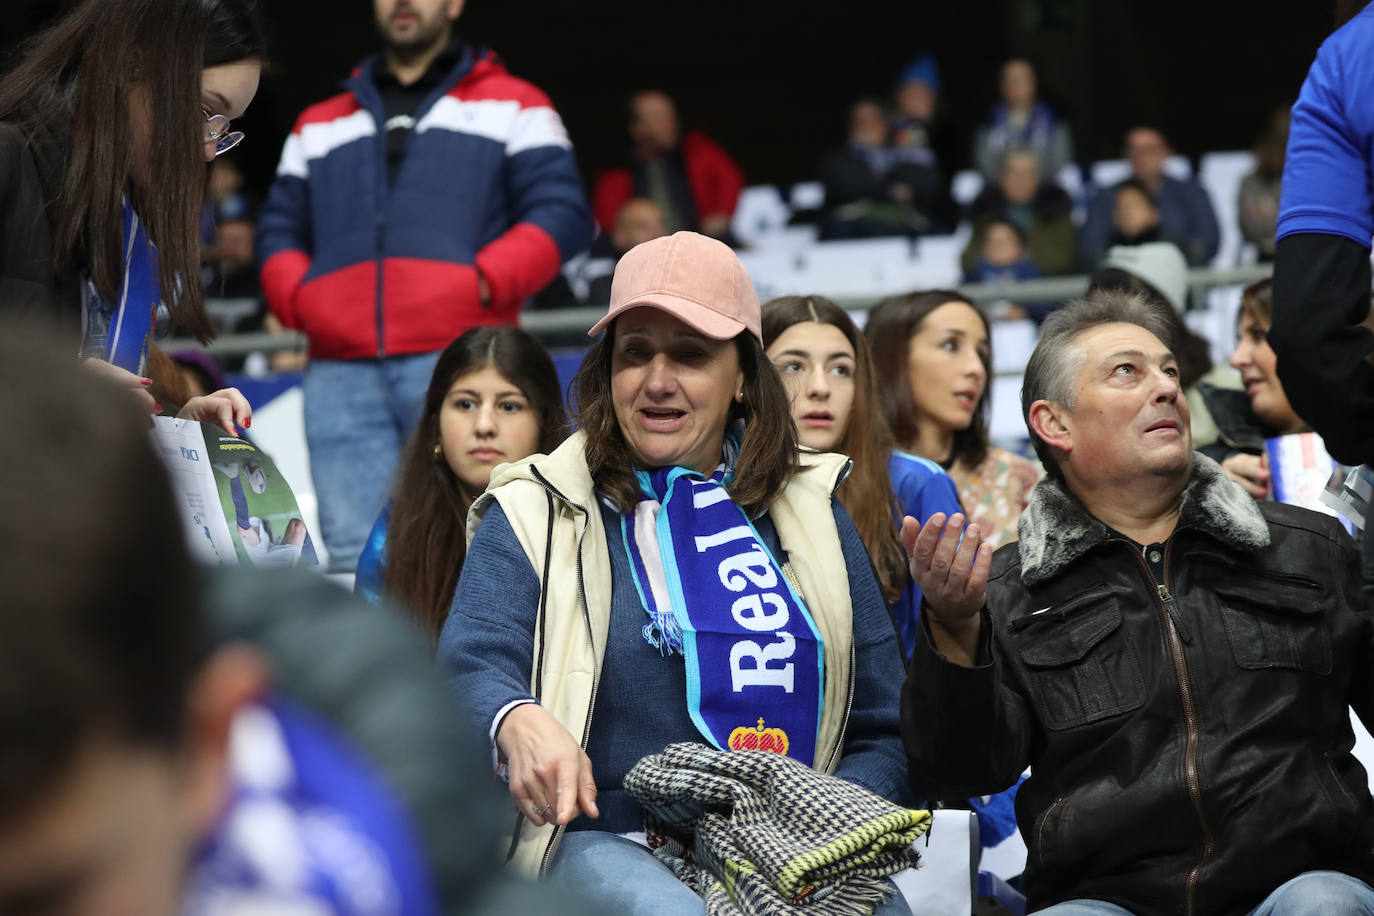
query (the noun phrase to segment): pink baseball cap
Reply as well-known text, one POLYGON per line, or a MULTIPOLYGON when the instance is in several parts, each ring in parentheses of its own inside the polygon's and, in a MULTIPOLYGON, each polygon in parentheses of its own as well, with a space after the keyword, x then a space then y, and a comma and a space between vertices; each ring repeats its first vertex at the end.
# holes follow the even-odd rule
POLYGON ((760 301, 742 262, 726 244, 707 236, 686 230, 636 245, 619 260, 613 276, 609 311, 588 333, 595 337, 619 314, 633 307, 648 306, 667 312, 709 338, 727 341, 746 329, 762 342, 760 301))

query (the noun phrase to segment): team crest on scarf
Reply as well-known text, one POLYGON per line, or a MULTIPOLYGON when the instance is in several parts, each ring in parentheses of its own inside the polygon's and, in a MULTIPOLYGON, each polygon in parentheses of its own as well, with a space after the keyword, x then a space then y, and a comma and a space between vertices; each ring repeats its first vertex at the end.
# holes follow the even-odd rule
POLYGON ((710 478, 690 469, 678 467, 636 472, 644 499, 622 524, 631 568, 650 620, 644 637, 666 654, 680 651, 686 664, 688 713, 703 736, 716 748, 770 750, 813 765, 823 698, 823 640, 801 597, 797 595, 743 510, 732 501, 722 482, 726 471, 722 464, 710 478))

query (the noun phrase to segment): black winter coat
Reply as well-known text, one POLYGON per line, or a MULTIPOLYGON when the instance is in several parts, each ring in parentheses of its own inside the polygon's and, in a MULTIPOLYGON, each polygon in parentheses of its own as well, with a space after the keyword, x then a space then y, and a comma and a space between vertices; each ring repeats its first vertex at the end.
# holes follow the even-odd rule
POLYGON ((1334 519, 1287 505, 1254 502, 1210 460, 1197 455, 1177 528, 1161 551, 1162 581, 1155 581, 1145 550, 1097 521, 1059 482, 1041 481, 1020 523, 1020 539, 993 556, 979 665, 966 669, 943 659, 922 627, 903 691, 903 734, 918 792, 950 799, 985 794, 1010 786, 1028 764, 1033 773, 1017 793, 1017 818, 1030 853, 1023 883, 1032 910, 1077 897, 1107 900, 1138 914, 1240 914, 1303 870, 1332 869, 1374 881, 1374 810, 1364 769, 1353 757, 1349 706, 1371 725, 1371 620, 1361 604, 1356 545, 1334 519))

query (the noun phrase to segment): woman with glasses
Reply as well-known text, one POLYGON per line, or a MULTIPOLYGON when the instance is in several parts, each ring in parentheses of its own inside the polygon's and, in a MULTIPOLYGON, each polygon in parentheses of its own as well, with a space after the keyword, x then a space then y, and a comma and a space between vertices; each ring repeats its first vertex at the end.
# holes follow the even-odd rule
MULTIPOLYGON (((133 390, 151 412, 161 409, 147 392, 146 354, 154 333, 172 329, 207 341, 212 334, 199 283, 198 225, 206 180, 205 163, 238 144, 244 136, 229 123, 244 112, 257 90, 266 41, 250 0, 86 0, 30 41, 0 81, 0 279, 0 309, 57 325, 88 364, 133 390)), ((180 415, 216 421, 230 431, 250 418, 248 403, 232 388, 189 402, 180 415)))

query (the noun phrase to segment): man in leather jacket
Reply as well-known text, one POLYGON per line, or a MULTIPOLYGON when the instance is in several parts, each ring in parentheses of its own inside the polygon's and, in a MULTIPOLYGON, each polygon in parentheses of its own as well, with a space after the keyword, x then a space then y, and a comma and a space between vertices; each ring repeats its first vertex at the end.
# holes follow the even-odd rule
POLYGON ((1017 818, 1030 854, 1023 882, 1030 909, 1057 914, 1197 914, 1368 913, 1374 905, 1374 810, 1364 770, 1353 756, 1349 705, 1371 724, 1371 624, 1360 603, 1357 548, 1334 519, 1291 506, 1255 501, 1191 446, 1188 411, 1164 325, 1145 303, 1118 293, 1097 293, 1052 315, 1026 370, 1022 403, 1031 438, 1047 470, 1019 524, 1019 541, 993 554, 961 516, 903 521, 912 574, 925 596, 923 619, 902 696, 902 730, 917 791, 933 797, 964 797, 1002 790, 1031 766, 1017 799, 1017 818))

